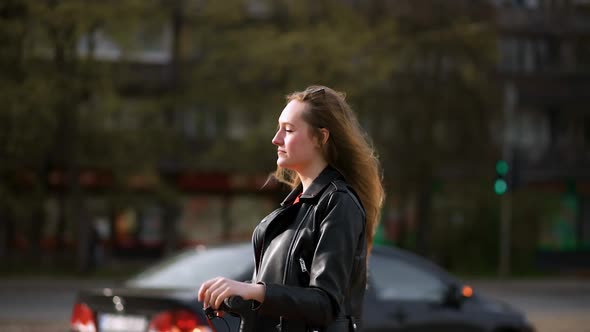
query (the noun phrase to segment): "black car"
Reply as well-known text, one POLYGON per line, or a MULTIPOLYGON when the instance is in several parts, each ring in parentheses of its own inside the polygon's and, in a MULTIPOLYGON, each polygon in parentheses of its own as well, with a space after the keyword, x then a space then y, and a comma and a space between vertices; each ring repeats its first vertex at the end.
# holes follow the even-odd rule
MULTIPOLYGON (((127 281, 119 288, 108 288, 84 291, 78 294, 71 318, 71 331, 84 332, 113 332, 117 331, 136 332, 186 331, 197 332, 211 331, 201 304, 196 299, 198 288, 203 281, 216 276, 223 276, 238 280, 251 279, 253 268, 252 244, 246 243, 205 249, 201 248, 186 250, 148 269, 127 281)), ((406 251, 389 247, 375 246, 370 261, 369 284, 366 295, 363 322, 363 331, 400 331, 459 332, 463 331, 510 332, 529 332, 534 330, 524 314, 507 305, 478 294, 432 262, 406 251)), ((221 319, 214 319, 216 331, 238 331, 239 319, 226 314, 227 326, 221 319)))

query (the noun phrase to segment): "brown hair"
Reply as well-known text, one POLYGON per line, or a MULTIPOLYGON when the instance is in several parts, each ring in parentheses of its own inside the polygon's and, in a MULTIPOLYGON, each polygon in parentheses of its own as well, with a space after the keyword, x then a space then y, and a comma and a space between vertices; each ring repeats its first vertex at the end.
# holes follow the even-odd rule
MULTIPOLYGON (((311 86, 303 91, 290 93, 286 98, 288 102, 295 100, 306 103, 308 106, 303 114, 303 118, 311 127, 311 135, 321 138, 321 127, 329 130, 329 137, 327 142, 323 147, 324 156, 328 164, 338 170, 358 195, 365 210, 367 230, 366 234, 369 252, 372 246, 372 242, 380 217, 381 208, 384 200, 380 163, 370 140, 368 136, 361 127, 355 114, 345 99, 345 94, 323 86, 311 86)), ((279 181, 287 184, 294 188, 301 182, 295 172, 278 166, 273 176, 279 181)))

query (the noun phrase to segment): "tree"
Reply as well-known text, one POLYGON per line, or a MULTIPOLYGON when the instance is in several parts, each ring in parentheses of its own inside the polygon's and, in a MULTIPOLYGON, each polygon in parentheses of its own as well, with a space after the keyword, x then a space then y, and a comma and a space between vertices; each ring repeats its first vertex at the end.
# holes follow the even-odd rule
MULTIPOLYGON (((7 51, 0 54, 0 62, 5 70, 0 84, 4 88, 0 100, 6 107, 2 115, 3 134, 0 140, 0 155, 3 159, 0 192, 9 197, 16 197, 12 177, 25 174, 32 189, 30 235, 33 257, 40 257, 39 240, 45 227, 45 203, 50 192, 57 193, 59 200, 58 247, 63 245, 64 230, 67 222, 76 227, 80 255, 78 261, 81 271, 88 265, 87 245, 90 232, 89 220, 84 215, 84 193, 79 183, 81 169, 90 168, 111 170, 118 180, 131 170, 138 171, 136 159, 142 160, 140 170, 151 170, 157 161, 155 157, 165 141, 165 124, 160 121, 150 121, 159 110, 154 107, 131 108, 121 97, 123 80, 115 74, 134 50, 138 23, 145 16, 158 20, 156 3, 140 1, 90 3, 76 0, 58 1, 9 1, 0 6, 1 23, 0 30, 7 51), (113 61, 98 60, 95 52, 96 38, 106 32, 121 45, 122 55, 113 61), (49 178, 57 179, 52 185, 49 178)), ((11 215, 10 207, 4 207, 5 214, 11 215)))
MULTIPOLYGON (((123 193, 125 178, 137 172, 159 174, 163 160, 181 169, 270 172, 275 163, 271 140, 286 93, 314 84, 324 84, 346 92, 381 155, 388 192, 409 201, 418 196, 419 225, 418 250, 426 253, 432 185, 451 170, 463 171, 467 164, 475 175, 491 151, 487 135, 490 118, 494 116, 493 88, 489 75, 495 60, 495 37, 491 24, 491 10, 481 1, 339 1, 334 0, 304 1, 263 0, 255 3, 239 0, 215 1, 154 1, 92 2, 69 0, 41 2, 32 0, 5 2, 0 8, 3 48, 0 63, 6 74, 0 80, 0 99, 7 111, 0 113, 0 151, 1 165, 0 195, 15 197, 11 175, 26 170, 35 175, 31 183, 39 197, 46 197, 52 187, 45 182, 52 170, 59 169, 71 179, 78 178, 80 170, 91 167, 111 170, 123 193), (135 60, 134 52, 156 41, 160 27, 170 27, 169 62, 152 66, 135 60), (118 46, 119 56, 112 58, 99 57, 96 49, 99 39, 118 46), (190 137, 170 125, 191 120, 196 128, 190 137)), ((68 200, 81 198, 84 191, 72 182, 61 198, 64 212, 68 200)), ((161 196, 173 203, 173 191, 162 183, 161 196)), ((83 235, 88 233, 88 226, 75 210, 83 235)), ((42 229, 43 221, 35 220, 29 225, 40 225, 34 231, 42 229)), ((80 245, 84 245, 86 236, 80 237, 80 245)))
POLYGON ((397 19, 396 29, 398 40, 389 51, 394 56, 396 65, 390 72, 390 76, 378 89, 379 96, 391 111, 375 119, 375 126, 382 126, 375 131, 377 144, 385 148, 381 150, 389 182, 402 197, 410 198, 414 196, 417 202, 417 227, 416 250, 427 255, 432 193, 436 182, 458 172, 462 178, 485 176, 494 151, 490 138, 490 124, 497 115, 498 104, 494 102, 494 85, 492 77, 496 56, 492 9, 483 2, 456 1, 452 2, 432 0, 417 2, 396 2, 395 15, 397 19))
POLYGON ((398 192, 406 201, 417 196, 419 216, 418 251, 426 252, 431 195, 433 184, 450 171, 464 172, 467 164, 473 174, 485 174, 486 160, 494 153, 487 134, 496 109, 491 77, 496 55, 492 8, 483 1, 399 1, 394 3, 383 1, 353 2, 347 5, 337 1, 315 1, 312 6, 304 2, 271 1, 254 17, 237 1, 206 2, 193 18, 192 27, 199 50, 198 60, 194 68, 191 94, 201 102, 223 106, 232 111, 245 113, 254 128, 244 140, 237 142, 220 140, 212 150, 215 158, 208 158, 213 163, 227 163, 229 149, 235 160, 228 165, 244 167, 243 160, 251 160, 254 169, 273 163, 266 146, 258 143, 268 141, 273 129, 272 117, 277 117, 283 103, 282 94, 316 83, 325 84, 349 92, 349 99, 360 114, 362 122, 373 138, 383 161, 385 178, 391 192, 398 192), (256 159, 246 158, 250 155, 260 156, 256 159))

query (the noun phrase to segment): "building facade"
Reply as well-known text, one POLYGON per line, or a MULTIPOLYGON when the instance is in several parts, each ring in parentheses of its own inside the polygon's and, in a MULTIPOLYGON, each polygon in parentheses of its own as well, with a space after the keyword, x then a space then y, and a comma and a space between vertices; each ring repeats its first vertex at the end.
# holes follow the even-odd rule
POLYGON ((508 129, 506 144, 514 178, 513 192, 535 192, 546 197, 545 203, 538 207, 543 212, 537 226, 537 263, 539 267, 565 269, 590 268, 590 1, 577 0, 512 0, 508 1, 496 1, 500 57, 497 79, 510 90, 504 97, 510 99, 506 121, 508 129))

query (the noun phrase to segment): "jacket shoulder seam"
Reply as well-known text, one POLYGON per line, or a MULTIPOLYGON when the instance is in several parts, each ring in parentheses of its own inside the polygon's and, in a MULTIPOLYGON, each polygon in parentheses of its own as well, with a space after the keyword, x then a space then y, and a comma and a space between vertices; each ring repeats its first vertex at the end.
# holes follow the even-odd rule
POLYGON ((348 187, 343 181, 338 179, 331 182, 331 184, 334 188, 335 189, 326 194, 329 196, 336 192, 342 192, 347 194, 352 200, 359 209, 364 216, 365 212, 360 200, 348 187))

